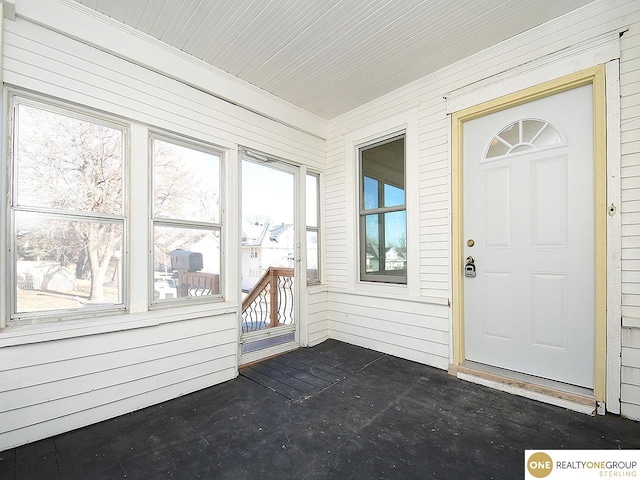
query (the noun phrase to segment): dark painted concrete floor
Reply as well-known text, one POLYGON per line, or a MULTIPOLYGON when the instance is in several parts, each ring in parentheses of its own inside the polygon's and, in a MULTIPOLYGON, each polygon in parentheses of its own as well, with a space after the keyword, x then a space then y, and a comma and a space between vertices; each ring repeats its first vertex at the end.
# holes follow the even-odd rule
POLYGON ((329 339, 315 348, 299 350, 241 371, 240 378, 165 403, 58 436, 0 453, 0 479, 193 479, 459 479, 516 479, 524 477, 524 449, 640 449, 640 423, 613 416, 592 417, 499 392, 450 377, 446 372, 329 339))

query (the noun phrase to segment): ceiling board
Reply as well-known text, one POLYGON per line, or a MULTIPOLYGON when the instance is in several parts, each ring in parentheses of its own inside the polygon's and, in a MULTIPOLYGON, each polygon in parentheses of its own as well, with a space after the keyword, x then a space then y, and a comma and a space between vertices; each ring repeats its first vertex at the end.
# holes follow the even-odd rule
POLYGON ((332 118, 475 53, 588 3, 590 0, 457 0, 303 0, 74 0, 85 6, 126 24, 326 119, 332 118))

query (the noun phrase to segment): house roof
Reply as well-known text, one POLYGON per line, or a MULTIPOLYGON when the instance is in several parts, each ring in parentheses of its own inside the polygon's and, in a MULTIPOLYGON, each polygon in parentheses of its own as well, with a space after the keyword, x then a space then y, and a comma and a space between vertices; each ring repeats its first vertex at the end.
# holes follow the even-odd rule
POLYGON ((282 223, 281 225, 277 225, 273 226, 270 230, 270 235, 269 240, 271 241, 280 242, 279 237, 287 232, 292 229, 293 225, 291 224, 286 224, 282 223))
POLYGON ((284 243, 286 246, 286 242, 280 242, 279 237, 294 228, 292 224, 281 224, 275 225, 268 223, 257 223, 253 224, 246 222, 243 223, 242 238, 242 247, 263 246, 271 242, 284 243), (267 231, 269 234, 267 237, 267 231))
POLYGON ((85 7, 110 17, 320 117, 328 120, 464 58, 589 3, 592 0, 457 0, 323 0, 285 1, 263 0, 137 0, 133 2, 118 0, 74 0, 85 7))
POLYGON ((242 233, 242 246, 261 246, 265 237, 269 227, 269 223, 255 223, 243 222, 242 233))

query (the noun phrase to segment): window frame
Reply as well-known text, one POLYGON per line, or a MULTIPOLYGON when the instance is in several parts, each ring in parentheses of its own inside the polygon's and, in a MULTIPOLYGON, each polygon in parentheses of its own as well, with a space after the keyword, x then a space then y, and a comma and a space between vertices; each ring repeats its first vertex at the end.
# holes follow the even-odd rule
MULTIPOLYGON (((307 177, 311 177, 315 178, 316 190, 316 198, 315 202, 316 206, 316 225, 314 226, 309 225, 305 210, 305 235, 306 237, 305 242, 307 245, 307 254, 308 252, 308 234, 311 232, 316 234, 317 258, 317 275, 315 279, 309 281, 308 272, 308 263, 305 274, 308 286, 319 285, 322 283, 322 277, 321 260, 322 256, 321 243, 321 239, 320 235, 321 231, 320 225, 321 221, 320 210, 320 174, 318 173, 307 170, 305 174, 305 192, 308 200, 308 193, 306 187, 307 177)), ((308 254, 307 257, 307 263, 308 261, 308 254)))
POLYGON ((130 276, 128 275, 129 261, 128 257, 129 225, 129 176, 131 129, 130 123, 101 111, 60 100, 16 90, 8 90, 9 124, 7 139, 8 150, 7 161, 7 180, 8 200, 6 206, 6 235, 8 250, 7 258, 9 266, 6 270, 9 278, 7 282, 8 306, 6 313, 6 327, 37 323, 46 323, 125 313, 128 309, 130 276), (18 111, 20 105, 117 130, 121 132, 121 202, 118 214, 59 209, 48 207, 22 205, 18 204, 18 170, 19 116, 18 111), (18 312, 17 228, 16 213, 38 214, 45 218, 66 221, 104 222, 121 226, 120 255, 119 302, 115 303, 106 302, 98 304, 90 304, 83 307, 42 310, 27 312, 18 312))
POLYGON ((159 129, 150 129, 148 135, 149 200, 149 262, 148 260, 149 270, 147 277, 148 287, 148 303, 149 309, 178 307, 187 305, 207 303, 219 303, 225 301, 224 287, 226 278, 224 272, 225 259, 224 248, 225 243, 224 232, 224 209, 225 193, 224 188, 225 166, 225 150, 217 146, 183 135, 163 131, 159 129), (155 216, 155 184, 154 180, 155 166, 154 140, 164 142, 218 157, 219 161, 218 184, 218 194, 220 203, 219 218, 219 223, 155 216), (154 288, 155 284, 154 271, 155 227, 160 227, 207 230, 219 233, 219 286, 220 290, 218 293, 204 296, 193 296, 159 299, 154 299, 154 288))
MULTIPOLYGON (((373 140, 357 145, 358 204, 359 267, 359 281, 380 284, 391 284, 405 286, 408 282, 407 268, 403 269, 405 274, 399 275, 384 273, 366 273, 366 219, 368 215, 384 215, 388 213, 405 212, 405 228, 404 235, 406 240, 408 234, 407 219, 407 170, 406 166, 407 152, 407 132, 403 130, 382 136, 373 140), (379 207, 371 209, 365 209, 364 188, 365 179, 362 153, 365 151, 399 140, 403 139, 403 170, 404 204, 387 207, 379 207)), ((381 228, 383 243, 386 243, 384 236, 384 224, 381 228)), ((384 189, 384 184, 380 184, 378 188, 379 192, 384 189)), ((388 272, 384 268, 381 272, 388 272)))

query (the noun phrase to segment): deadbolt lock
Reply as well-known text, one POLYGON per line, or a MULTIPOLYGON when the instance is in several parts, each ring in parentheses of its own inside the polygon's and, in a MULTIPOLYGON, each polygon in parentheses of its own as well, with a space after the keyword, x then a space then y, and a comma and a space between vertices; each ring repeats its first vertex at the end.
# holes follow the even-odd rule
POLYGON ((473 278, 476 277, 476 267, 474 261, 474 259, 471 255, 466 258, 464 270, 465 277, 469 278, 473 278))

